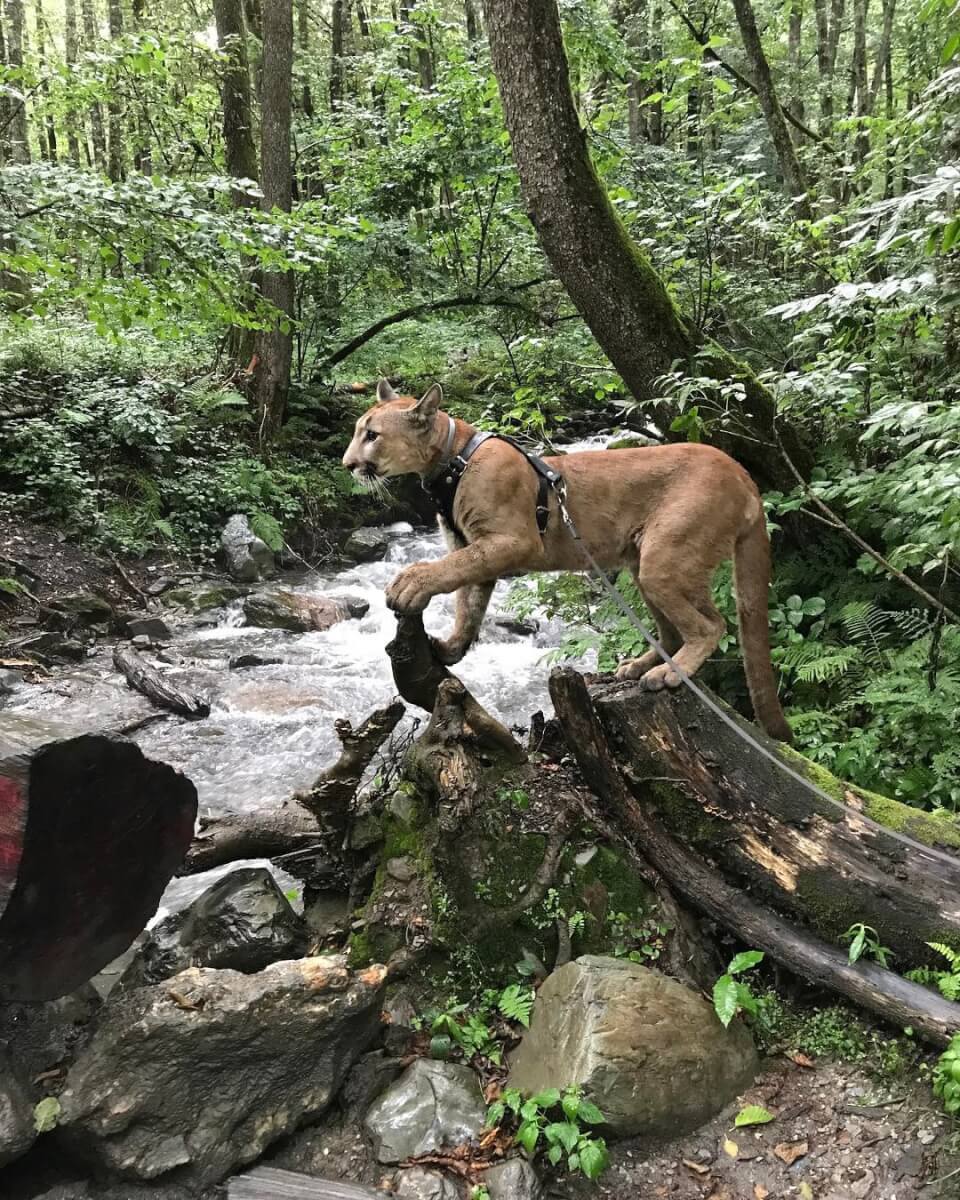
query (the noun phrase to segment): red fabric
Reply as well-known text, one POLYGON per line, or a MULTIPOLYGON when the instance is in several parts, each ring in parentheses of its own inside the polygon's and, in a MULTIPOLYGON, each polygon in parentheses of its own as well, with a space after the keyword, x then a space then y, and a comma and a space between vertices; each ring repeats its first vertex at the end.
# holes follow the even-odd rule
POLYGON ((2 913, 5 900, 16 880, 23 847, 23 831, 25 815, 25 798, 16 782, 8 778, 0 778, 0 913, 2 913))

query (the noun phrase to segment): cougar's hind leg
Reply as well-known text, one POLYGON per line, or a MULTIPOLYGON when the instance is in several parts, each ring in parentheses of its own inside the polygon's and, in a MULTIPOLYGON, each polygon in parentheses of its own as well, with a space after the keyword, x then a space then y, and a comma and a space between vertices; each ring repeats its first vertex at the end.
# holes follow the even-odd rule
POLYGON ((466 585, 456 592, 456 613, 454 627, 447 639, 430 638, 435 656, 446 665, 453 665, 461 660, 476 640, 478 636, 495 584, 466 585))
MULTIPOLYGON (((700 549, 690 540, 675 536, 664 536, 647 540, 641 555, 639 585, 650 607, 660 612, 677 633, 681 644, 670 655, 685 673, 692 676, 716 649, 726 629, 725 620, 712 602, 710 583, 714 569, 723 556, 713 547, 700 549)), ((682 680, 676 670, 664 663, 651 665, 643 677, 644 685, 650 690, 679 686, 682 680)))
MULTIPOLYGON (((635 584, 640 588, 646 604, 655 622, 657 639, 671 657, 681 645, 681 639, 676 629, 661 610, 657 608, 643 591, 640 581, 640 569, 639 562, 632 572, 635 584)), ((616 673, 618 678, 629 679, 639 679, 651 669, 663 661, 655 650, 650 649, 638 657, 626 659, 618 666, 616 673)))

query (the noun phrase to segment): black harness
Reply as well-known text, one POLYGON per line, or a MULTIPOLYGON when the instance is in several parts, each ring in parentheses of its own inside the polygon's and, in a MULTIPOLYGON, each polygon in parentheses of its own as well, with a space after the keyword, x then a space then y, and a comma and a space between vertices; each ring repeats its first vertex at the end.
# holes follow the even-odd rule
POLYGON ((454 519, 453 512, 457 488, 471 458, 478 448, 488 440, 494 438, 508 443, 522 455, 537 474, 538 490, 535 514, 539 534, 544 537, 549 519, 549 491, 561 481, 561 475, 546 464, 541 458, 526 451, 510 436, 487 432, 475 433, 459 453, 451 457, 450 453, 456 430, 453 418, 449 418, 450 423, 446 451, 440 465, 422 479, 422 487, 433 500, 447 526, 461 539, 465 540, 454 519))

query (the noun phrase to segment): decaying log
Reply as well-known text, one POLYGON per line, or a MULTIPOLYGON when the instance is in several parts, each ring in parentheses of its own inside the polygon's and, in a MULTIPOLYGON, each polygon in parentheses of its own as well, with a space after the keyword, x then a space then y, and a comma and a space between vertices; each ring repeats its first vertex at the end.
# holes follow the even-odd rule
MULTIPOLYGON (((683 712, 684 697, 643 693, 637 685, 600 685, 589 691, 581 675, 564 668, 551 676, 551 694, 570 747, 589 786, 603 799, 606 822, 629 845, 640 850, 682 900, 719 922, 751 947, 759 948, 803 978, 820 983, 900 1026, 910 1026, 937 1045, 944 1045, 960 1027, 960 1007, 934 992, 867 961, 850 964, 846 952, 758 903, 747 892, 744 884, 728 878, 725 837, 736 842, 736 829, 726 820, 708 848, 688 849, 683 827, 666 816, 662 800, 657 804, 648 767, 631 769, 629 758, 637 752, 633 740, 615 743, 607 727, 622 729, 626 710, 683 712), (619 706, 620 720, 614 721, 614 706, 619 706), (706 861, 711 854, 718 865, 706 861)), ((727 764, 716 763, 709 772, 701 765, 697 778, 716 779, 728 769, 739 781, 732 794, 739 797, 744 816, 754 812, 743 797, 753 785, 743 763, 746 750, 741 747, 727 764)), ((657 787, 667 779, 676 795, 692 784, 678 773, 668 775, 661 758, 657 787)), ((886 933, 870 912, 874 897, 866 892, 859 897, 863 920, 886 933)), ((661 727, 658 741, 660 753, 675 766, 672 749, 661 727)), ((881 836, 867 828, 863 856, 870 858, 870 842, 881 836)), ((772 787, 772 776, 763 775, 758 786, 772 787)), ((844 805, 838 805, 837 825, 844 821, 844 805)), ((682 737, 682 725, 672 728, 671 737, 682 737)), ((811 811, 810 821, 825 818, 811 811)), ((701 733, 707 748, 710 735, 701 733)), ((689 745, 690 728, 684 742, 689 745)))
POLYGON ((190 844, 197 810, 197 793, 191 781, 169 766, 147 759, 135 744, 101 735, 85 735, 44 744, 0 762, 0 992, 5 1000, 50 1000, 76 989, 128 947, 155 912, 163 892, 190 844))
POLYGON ((457 678, 434 656, 420 614, 398 615, 396 638, 385 647, 391 660, 394 679, 399 693, 408 702, 434 714, 440 685, 446 681, 454 681, 459 688, 458 701, 467 727, 464 732, 487 746, 490 750, 504 755, 512 762, 524 761, 525 755, 523 749, 505 726, 485 710, 457 678))
POLYGON ((253 815, 234 815, 205 819, 188 855, 183 873, 195 873, 236 860, 257 857, 275 858, 286 854, 310 860, 310 883, 332 887, 343 871, 337 857, 349 823, 350 808, 367 767, 405 713, 404 705, 397 701, 370 714, 355 732, 349 720, 338 720, 334 726, 342 747, 338 759, 321 773, 308 791, 296 795, 275 810, 253 815))
POLYGON ((230 1180, 228 1184, 228 1200, 376 1200, 384 1195, 382 1191, 338 1180, 328 1180, 269 1167, 258 1167, 253 1170, 230 1180))
POLYGON ((141 655, 129 646, 119 645, 114 649, 113 660, 115 668, 123 674, 131 688, 140 692, 156 705, 188 718, 205 718, 211 713, 209 703, 201 697, 184 692, 174 686, 155 668, 149 665, 141 655))

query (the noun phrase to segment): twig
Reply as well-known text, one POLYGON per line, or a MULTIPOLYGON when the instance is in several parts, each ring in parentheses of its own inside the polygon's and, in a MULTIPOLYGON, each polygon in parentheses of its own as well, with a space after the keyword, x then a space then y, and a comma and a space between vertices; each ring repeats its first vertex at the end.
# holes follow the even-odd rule
POLYGON ((147 597, 146 593, 133 581, 114 554, 108 551, 107 555, 121 579, 128 589, 130 591, 137 595, 146 603, 147 597))

